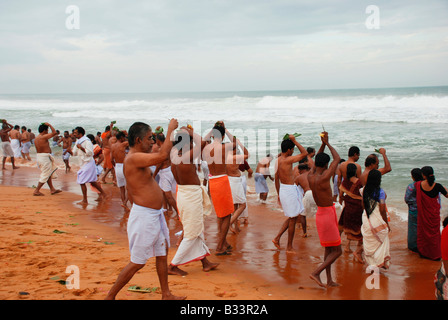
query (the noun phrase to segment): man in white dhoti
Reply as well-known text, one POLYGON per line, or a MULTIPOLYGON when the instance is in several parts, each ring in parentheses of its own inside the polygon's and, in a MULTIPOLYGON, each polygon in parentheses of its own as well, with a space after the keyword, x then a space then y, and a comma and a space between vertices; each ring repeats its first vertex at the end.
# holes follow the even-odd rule
POLYGON ((52 180, 55 176, 55 172, 58 168, 55 162, 55 160, 51 154, 51 149, 49 144, 49 140, 57 134, 53 126, 48 123, 43 123, 38 127, 39 135, 35 139, 35 144, 37 155, 36 154, 37 164, 41 171, 41 173, 38 184, 33 194, 35 196, 43 196, 44 194, 40 192, 40 190, 46 182, 50 188, 51 194, 56 194, 62 192, 60 189, 56 189, 53 185, 52 180), (51 129, 51 133, 47 132, 49 127, 51 129))
POLYGON ((246 193, 244 189, 241 172, 239 166, 244 163, 244 161, 248 159, 249 155, 247 148, 235 137, 228 133, 232 140, 233 146, 232 153, 228 153, 227 161, 226 172, 228 176, 231 189, 233 202, 235 210, 232 215, 230 223, 230 230, 234 233, 239 232, 238 219, 245 209, 247 205, 246 202, 246 193), (239 154, 239 148, 243 149, 243 154, 239 154))
POLYGON ((196 171, 196 167, 194 159, 200 156, 202 148, 205 145, 200 136, 194 133, 192 127, 182 127, 180 132, 175 135, 174 147, 171 152, 171 166, 173 174, 178 186, 177 198, 177 202, 179 217, 183 227, 183 238, 173 259, 168 269, 169 274, 186 275, 187 273, 178 267, 193 261, 201 261, 203 267, 203 271, 209 271, 214 269, 220 264, 210 262, 206 257, 210 255, 210 251, 205 242, 204 235, 204 217, 210 215, 212 208, 211 202, 206 189, 201 183, 196 171))
MULTIPOLYGON (((168 230, 162 209, 164 200, 162 191, 154 179, 150 166, 159 164, 169 158, 169 154, 172 147, 171 139, 167 139, 158 153, 151 153, 154 142, 152 138, 152 131, 150 126, 141 122, 136 122, 129 128, 128 137, 130 150, 124 161, 124 172, 128 192, 133 201, 133 205, 129 215, 127 227, 130 255, 130 261, 121 272, 106 298, 110 300, 114 299, 118 293, 146 263, 149 258, 156 257, 156 267, 162 294, 162 299, 178 300, 187 298, 174 296, 169 290, 168 279, 167 252, 170 243, 168 230)), ((170 137, 172 133, 177 127, 177 120, 171 119, 166 136, 170 137)))
POLYGON ((293 252, 293 242, 295 231, 295 226, 297 221, 298 215, 304 211, 302 200, 302 195, 294 181, 293 170, 293 163, 298 162, 307 156, 307 151, 302 145, 297 142, 294 135, 289 135, 289 138, 282 141, 281 146, 281 150, 282 152, 276 163, 275 180, 275 184, 279 199, 279 201, 287 218, 281 227, 279 232, 275 238, 272 241, 277 248, 280 249, 280 239, 284 232, 288 229, 288 237, 287 252, 293 252), (297 155, 293 156, 294 148, 296 145, 301 153, 297 155))
POLYGON ((76 127, 73 132, 74 137, 77 138, 73 152, 73 156, 78 156, 80 161, 80 168, 77 174, 77 180, 78 184, 80 184, 83 196, 82 201, 78 203, 83 205, 88 204, 86 183, 89 183, 100 192, 101 196, 100 200, 104 199, 107 196, 101 186, 98 182, 96 165, 95 161, 93 157, 93 145, 91 141, 85 134, 84 128, 80 127, 76 127))
POLYGON ((2 151, 3 155, 2 168, 4 170, 6 169, 5 165, 7 157, 10 157, 11 162, 13 169, 16 169, 20 167, 15 166, 14 157, 14 153, 12 149, 10 141, 9 132, 12 130, 13 126, 8 123, 4 118, 2 121, 2 128, 0 131, 0 138, 2 142, 2 151))
POLYGON ((271 176, 269 167, 271 162, 273 158, 269 153, 268 155, 259 161, 257 165, 254 177, 255 186, 255 190, 258 195, 259 193, 259 199, 262 203, 266 202, 269 191, 269 189, 267 184, 267 180, 268 176, 271 180, 275 180, 271 176))
POLYGON ((19 125, 15 125, 13 129, 11 130, 9 134, 11 139, 11 146, 14 153, 14 155, 15 159, 19 159, 21 156, 21 145, 20 141, 21 135, 19 129, 20 131, 20 127, 19 125))

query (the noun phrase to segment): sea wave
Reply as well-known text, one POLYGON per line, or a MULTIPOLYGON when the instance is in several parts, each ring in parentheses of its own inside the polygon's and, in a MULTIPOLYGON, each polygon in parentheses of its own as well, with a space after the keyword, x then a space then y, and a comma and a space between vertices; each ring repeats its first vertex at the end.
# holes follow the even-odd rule
POLYGON ((85 100, 67 99, 0 99, 0 111, 12 114, 16 111, 25 112, 29 111, 31 117, 37 112, 50 115, 55 118, 79 117, 136 119, 142 117, 147 117, 164 120, 174 117, 181 119, 192 119, 204 121, 213 121, 217 119, 234 119, 245 122, 250 121, 284 122, 301 123, 339 123, 349 121, 360 121, 398 123, 448 123, 448 96, 426 95, 411 95, 405 96, 383 95, 308 97, 280 95, 265 95, 257 97, 249 97, 237 95, 226 97, 181 98, 177 97, 158 99, 118 99, 109 101, 98 99, 85 100))

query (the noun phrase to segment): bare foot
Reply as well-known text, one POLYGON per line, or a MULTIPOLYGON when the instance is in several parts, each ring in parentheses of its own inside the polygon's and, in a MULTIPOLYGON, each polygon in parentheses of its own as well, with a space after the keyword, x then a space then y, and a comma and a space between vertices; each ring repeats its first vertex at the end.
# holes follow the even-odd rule
POLYGON ((172 295, 171 293, 167 294, 162 294, 162 300, 184 300, 188 297, 184 296, 180 296, 182 297, 172 295))
POLYGON ((203 271, 206 272, 216 269, 218 267, 219 263, 209 263, 209 265, 205 267, 203 267, 203 271))
POLYGON ((321 282, 320 277, 321 276, 315 276, 317 275, 310 274, 310 278, 315 281, 318 285, 324 288, 327 287, 321 282))
POLYGON ((44 196, 44 194, 40 192, 35 192, 34 191, 33 196, 44 196))
POLYGON ((280 250, 281 249, 278 241, 274 239, 273 241, 272 239, 273 244, 275 245, 278 250, 280 250))
POLYGON ((169 264, 168 270, 168 274, 171 275, 177 275, 184 276, 188 274, 188 273, 182 270, 176 266, 170 265, 169 264))
POLYGON ((88 202, 83 200, 84 201, 77 202, 76 204, 80 205, 84 205, 83 206, 88 204, 88 202))
POLYGON ((355 261, 361 264, 365 263, 364 262, 361 256, 358 256, 360 255, 356 252, 353 252, 353 256, 355 261))
POLYGON ((52 195, 59 193, 60 193, 63 191, 59 189, 56 190, 52 191, 51 194, 52 195))

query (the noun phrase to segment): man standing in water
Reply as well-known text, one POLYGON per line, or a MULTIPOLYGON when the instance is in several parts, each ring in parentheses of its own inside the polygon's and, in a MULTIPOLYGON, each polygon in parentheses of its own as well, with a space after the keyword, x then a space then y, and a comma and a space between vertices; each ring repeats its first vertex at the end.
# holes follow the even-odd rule
POLYGON ((340 157, 335 149, 329 144, 327 131, 321 134, 322 145, 315 159, 315 165, 308 175, 309 184, 313 194, 314 199, 318 208, 316 214, 316 226, 320 240, 321 245, 325 248, 324 261, 316 270, 311 273, 310 278, 317 282, 319 286, 324 287, 340 286, 332 280, 331 271, 331 266, 342 253, 341 244, 341 240, 338 228, 338 224, 336 212, 333 201, 332 193, 332 189, 330 181, 336 170, 340 161, 340 157), (323 284, 320 278, 320 273, 326 269, 327 281, 327 285, 323 284), (333 160, 329 166, 330 156, 323 152, 326 145, 330 150, 333 160))
POLYGON ((13 126, 9 124, 6 120, 2 119, 2 128, 0 131, 0 136, 2 143, 3 158, 2 167, 3 170, 6 169, 5 165, 7 156, 8 157, 10 157, 13 169, 16 169, 20 167, 15 166, 14 157, 14 153, 12 149, 10 140, 9 133, 13 128, 13 126))
POLYGON ((168 284, 168 271, 167 258, 169 242, 169 231, 163 213, 163 193, 153 176, 150 166, 159 164, 169 158, 170 152, 172 147, 171 134, 178 126, 177 119, 171 119, 168 127, 167 138, 158 153, 150 153, 154 142, 151 127, 145 123, 139 122, 134 123, 129 129, 128 138, 130 150, 125 159, 123 168, 129 194, 134 202, 129 216, 127 230, 131 257, 128 265, 124 267, 107 296, 106 300, 113 300, 119 292, 146 263, 149 258, 156 257, 156 268, 162 292, 162 300, 182 300, 187 297, 178 297, 171 294, 168 284))

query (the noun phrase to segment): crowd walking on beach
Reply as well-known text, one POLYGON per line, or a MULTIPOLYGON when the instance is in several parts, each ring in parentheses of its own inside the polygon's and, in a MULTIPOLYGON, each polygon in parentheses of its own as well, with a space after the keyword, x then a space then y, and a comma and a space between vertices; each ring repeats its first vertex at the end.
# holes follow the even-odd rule
MULTIPOLYGON (((40 174, 33 196, 46 196, 40 189, 47 184, 53 196, 63 191, 53 186, 58 167, 51 148, 60 145, 66 174, 72 171, 71 157, 77 157, 79 164, 76 178, 82 192, 81 206, 88 204, 88 183, 98 196, 98 201, 108 201, 110 196, 102 187, 109 179, 120 191, 121 206, 129 213, 127 227, 130 255, 130 261, 119 274, 106 299, 114 299, 118 293, 147 262, 154 257, 163 299, 186 299, 170 292, 168 275, 187 276, 181 265, 200 261, 204 272, 219 270, 220 263, 214 262, 204 234, 205 217, 214 214, 217 222, 217 241, 214 255, 220 257, 231 255, 233 249, 227 240, 229 233, 239 235, 241 223, 247 222, 249 215, 247 203, 247 179, 253 178, 260 205, 265 204, 269 193, 267 178, 274 182, 278 203, 285 217, 270 245, 282 251, 281 238, 286 233, 285 252, 294 254, 293 244, 298 225, 303 229, 302 241, 308 241, 307 218, 314 217, 320 245, 324 248, 322 261, 309 276, 319 287, 328 288, 344 285, 335 282, 332 267, 344 251, 352 252, 354 261, 387 272, 393 258, 390 254, 390 217, 387 206, 387 192, 381 186, 382 179, 393 169, 385 149, 381 148, 366 157, 363 166, 358 163, 361 157, 359 147, 353 146, 348 149, 346 161, 331 143, 331 135, 324 130, 319 137, 321 144, 317 152, 311 147, 302 146, 298 134, 285 134, 280 144, 281 149, 277 155, 268 154, 259 160, 254 172, 247 162, 251 155, 243 142, 229 131, 223 121, 218 121, 204 138, 190 125, 180 127, 177 119, 171 119, 166 128, 158 127, 153 130, 149 124, 135 121, 127 130, 119 129, 115 120, 107 125, 104 130, 93 135, 80 126, 64 131, 62 135, 48 122, 39 124, 37 137, 26 126, 12 125, 4 118, 0 132, 3 153, 2 170, 8 170, 6 166, 9 157, 12 171, 20 169, 17 163, 31 161, 30 148, 34 146, 40 174), (169 233, 167 222, 171 218, 178 219, 183 227, 174 258, 168 263, 169 233), (339 219, 336 210, 337 202, 343 207, 339 219), (342 236, 347 238, 346 246, 342 248, 342 236), (352 241, 357 244, 353 252, 350 247, 352 241), (326 275, 326 283, 320 276, 324 270, 326 275), (270 168, 273 163, 275 173, 272 177, 270 168), (384 162, 381 167, 379 154, 384 162)), ((435 276, 436 298, 448 299, 448 282, 445 277, 448 267, 448 217, 441 221, 440 210, 441 196, 448 198, 447 188, 435 181, 435 172, 431 166, 411 169, 411 182, 404 191, 404 200, 409 207, 407 248, 424 258, 442 262, 435 276)))

